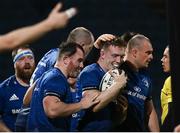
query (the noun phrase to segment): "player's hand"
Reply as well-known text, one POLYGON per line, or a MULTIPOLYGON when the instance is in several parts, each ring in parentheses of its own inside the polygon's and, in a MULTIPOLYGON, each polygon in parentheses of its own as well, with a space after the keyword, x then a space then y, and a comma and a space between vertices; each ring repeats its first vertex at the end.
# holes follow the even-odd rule
POLYGON ((126 76, 124 71, 122 69, 121 72, 119 75, 112 73, 113 78, 114 76, 114 81, 117 85, 118 83, 118 85, 120 88, 124 88, 126 86, 127 80, 127 76, 126 76))
POLYGON ((94 46, 98 49, 100 49, 101 45, 101 43, 106 41, 110 41, 115 38, 115 36, 111 34, 101 34, 103 35, 99 36, 97 40, 95 41, 94 46))
POLYGON ((60 3, 58 3, 52 10, 49 15, 47 19, 47 21, 50 25, 52 28, 53 29, 58 29, 66 26, 68 22, 68 20, 77 14, 77 12, 76 8, 71 8, 61 12, 59 12, 62 7, 62 4, 60 3))
POLYGON ((82 109, 86 109, 89 108, 94 105, 100 102, 98 100, 94 100, 98 97, 99 94, 98 93, 94 93, 90 94, 92 93, 86 93, 88 94, 84 94, 83 97, 80 102, 81 102, 82 109))

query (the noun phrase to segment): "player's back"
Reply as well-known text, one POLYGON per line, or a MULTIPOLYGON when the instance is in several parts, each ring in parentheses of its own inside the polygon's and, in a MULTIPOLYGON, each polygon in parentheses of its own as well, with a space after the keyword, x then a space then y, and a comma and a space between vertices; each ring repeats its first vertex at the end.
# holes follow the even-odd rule
POLYGON ((54 65, 57 59, 59 51, 59 48, 55 48, 53 49, 52 49, 46 53, 38 63, 36 68, 31 77, 30 83, 31 85, 45 72, 52 68, 53 68, 54 65))

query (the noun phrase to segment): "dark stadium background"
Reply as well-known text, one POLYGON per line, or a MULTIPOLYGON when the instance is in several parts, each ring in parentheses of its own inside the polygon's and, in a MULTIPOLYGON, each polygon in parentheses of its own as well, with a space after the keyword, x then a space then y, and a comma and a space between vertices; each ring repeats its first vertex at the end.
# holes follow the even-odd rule
MULTIPOLYGON (((116 35, 120 35, 127 31, 132 31, 141 33, 149 37, 152 42, 154 49, 154 59, 150 66, 150 73, 152 78, 153 84, 153 98, 155 106, 158 112, 158 116, 160 116, 160 91, 164 82, 166 75, 163 73, 160 60, 162 56, 164 49, 168 41, 167 32, 166 11, 165 0, 63 0, 64 5, 63 10, 75 5, 79 10, 79 14, 71 20, 67 27, 61 30, 54 31, 48 34, 44 37, 38 41, 34 42, 32 46, 35 52, 36 62, 38 62, 45 53, 52 48, 57 47, 60 43, 60 42, 65 40, 69 32, 74 28, 78 26, 83 26, 91 30, 96 39, 100 35, 104 33, 111 33, 116 35)), ((49 12, 58 0, 0 0, 0 34, 3 34, 20 27, 33 24, 45 18, 49 12)), ((2 81, 14 73, 12 60, 11 57, 11 52, 0 53, 0 81, 2 81)))

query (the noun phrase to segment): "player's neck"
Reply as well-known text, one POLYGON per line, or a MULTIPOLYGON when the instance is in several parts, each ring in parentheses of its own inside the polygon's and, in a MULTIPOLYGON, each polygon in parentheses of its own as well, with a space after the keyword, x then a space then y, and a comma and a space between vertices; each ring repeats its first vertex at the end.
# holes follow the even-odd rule
POLYGON ((129 58, 127 58, 124 60, 130 62, 131 65, 133 70, 137 72, 139 71, 139 69, 133 59, 129 58))
POLYGON ((16 76, 16 80, 17 80, 19 84, 22 84, 20 85, 27 87, 25 86, 29 86, 29 80, 25 80, 20 78, 16 76))
POLYGON ((109 70, 106 68, 106 63, 105 65, 102 61, 98 60, 97 62, 102 69, 106 72, 109 70))
POLYGON ((59 69, 67 79, 68 76, 67 67, 65 66, 61 63, 55 62, 57 63, 53 66, 59 69))

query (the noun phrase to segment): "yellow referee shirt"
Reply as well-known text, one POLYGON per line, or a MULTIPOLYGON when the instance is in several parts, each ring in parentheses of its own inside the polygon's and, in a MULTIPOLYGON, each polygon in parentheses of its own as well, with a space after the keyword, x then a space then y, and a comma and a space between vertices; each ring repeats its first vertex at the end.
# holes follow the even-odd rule
POLYGON ((165 81, 163 88, 161 91, 161 104, 162 110, 161 121, 162 125, 164 121, 166 116, 167 116, 168 112, 168 103, 172 102, 172 98, 171 83, 171 76, 169 76, 165 81))

